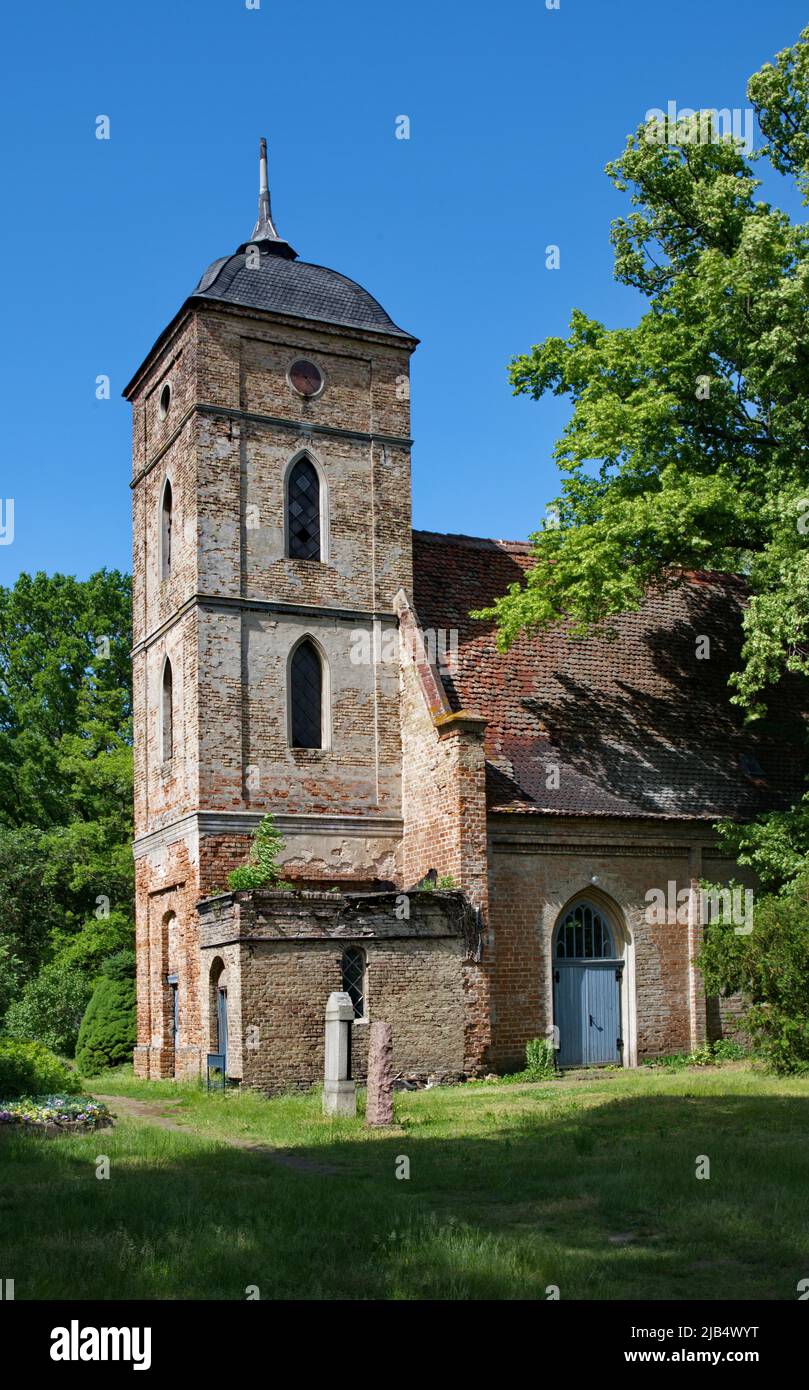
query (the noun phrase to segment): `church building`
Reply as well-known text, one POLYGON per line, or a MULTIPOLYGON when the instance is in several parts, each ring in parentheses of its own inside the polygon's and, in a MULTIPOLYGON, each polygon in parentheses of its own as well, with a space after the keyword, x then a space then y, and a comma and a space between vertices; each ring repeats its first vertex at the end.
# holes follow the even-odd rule
MULTIPOLYGON (((329 993, 345 988, 354 1004, 352 1065, 363 1078, 370 1020, 392 1024, 396 1070, 405 1078, 448 1080, 521 1068, 529 1039, 553 1037, 561 1066, 620 1064, 690 1048, 733 1027, 733 1009, 706 997, 694 961, 701 933, 701 882, 743 878, 718 848, 713 822, 790 804, 803 790, 787 695, 752 732, 728 700, 727 679, 739 660, 744 587, 732 577, 691 572, 615 621, 612 636, 575 639, 562 628, 498 652, 493 625, 469 617, 521 580, 533 560, 528 544, 412 530, 409 362, 419 340, 395 323, 366 289, 335 271, 301 260, 273 222, 262 141, 258 219, 249 240, 210 265, 125 389, 133 409, 133 642, 138 1032, 134 1069, 143 1077, 198 1076, 209 1053, 225 1053, 230 1078, 270 1093, 322 1079, 324 1010, 329 993), (247 860, 254 831, 268 812, 282 833, 284 890, 229 892, 227 873, 247 860)), ((492 477, 508 487, 507 461, 493 460, 492 477)))

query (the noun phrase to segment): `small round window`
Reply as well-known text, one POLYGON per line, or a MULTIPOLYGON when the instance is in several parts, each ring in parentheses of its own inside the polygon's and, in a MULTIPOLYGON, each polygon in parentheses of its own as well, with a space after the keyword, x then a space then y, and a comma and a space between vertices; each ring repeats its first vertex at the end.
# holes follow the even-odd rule
POLYGON ((159 403, 159 415, 161 420, 166 418, 170 407, 171 399, 171 386, 167 383, 163 388, 160 394, 159 403))
POLYGON ((289 370, 289 381, 294 390, 302 396, 311 398, 320 394, 325 384, 323 375, 319 368, 312 362, 304 359, 299 359, 294 362, 289 370))

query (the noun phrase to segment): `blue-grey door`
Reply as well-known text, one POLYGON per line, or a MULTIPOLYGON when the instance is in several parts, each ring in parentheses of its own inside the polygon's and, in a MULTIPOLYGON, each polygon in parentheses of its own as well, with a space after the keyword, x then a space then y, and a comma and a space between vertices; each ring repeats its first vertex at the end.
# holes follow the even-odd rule
POLYGON ((619 1062, 621 1058, 621 983, 624 962, 617 958, 616 945, 617 936, 605 912, 590 900, 581 899, 568 909, 555 930, 552 952, 554 999, 554 1021, 558 1031, 558 1065, 563 1066, 580 1066, 619 1062))
POLYGON ((559 1066, 582 1066, 621 1062, 621 985, 622 963, 614 960, 554 961, 554 1015, 559 1034, 559 1066))
POLYGON ((223 988, 217 988, 218 1052, 224 1056, 225 1062, 225 1072, 227 1072, 228 1058, 228 1035, 227 1012, 227 990, 223 988))

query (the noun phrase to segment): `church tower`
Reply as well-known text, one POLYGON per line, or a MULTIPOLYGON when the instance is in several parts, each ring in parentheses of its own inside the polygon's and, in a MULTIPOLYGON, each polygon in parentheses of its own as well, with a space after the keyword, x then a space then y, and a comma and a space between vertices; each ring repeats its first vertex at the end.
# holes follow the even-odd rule
POLYGON ((215 999, 201 975, 197 902, 225 888, 228 871, 247 858, 250 835, 269 810, 286 839, 284 874, 296 880, 394 881, 401 838, 401 746, 398 666, 372 657, 381 635, 397 624, 394 595, 412 592, 410 488, 409 358, 418 341, 397 326, 366 290, 335 271, 303 261, 276 230, 270 206, 265 141, 261 141, 258 219, 249 240, 210 265, 124 390, 133 407, 133 646, 139 1032, 135 1058, 138 1075, 197 1075, 212 1042, 212 1013, 227 992, 222 984, 215 999))

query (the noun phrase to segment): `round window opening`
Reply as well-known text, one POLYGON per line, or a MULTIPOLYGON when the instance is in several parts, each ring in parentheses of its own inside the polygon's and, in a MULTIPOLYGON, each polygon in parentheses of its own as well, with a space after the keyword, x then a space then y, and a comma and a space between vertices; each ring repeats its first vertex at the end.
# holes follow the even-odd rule
POLYGON ((161 419, 165 419, 168 413, 171 401, 171 388, 168 383, 162 389, 159 400, 159 414, 161 419))
POLYGON ((304 397, 312 398, 320 393, 325 385, 323 375, 318 367, 310 361, 303 359, 299 359, 294 362, 289 370, 289 380, 294 390, 304 397))

